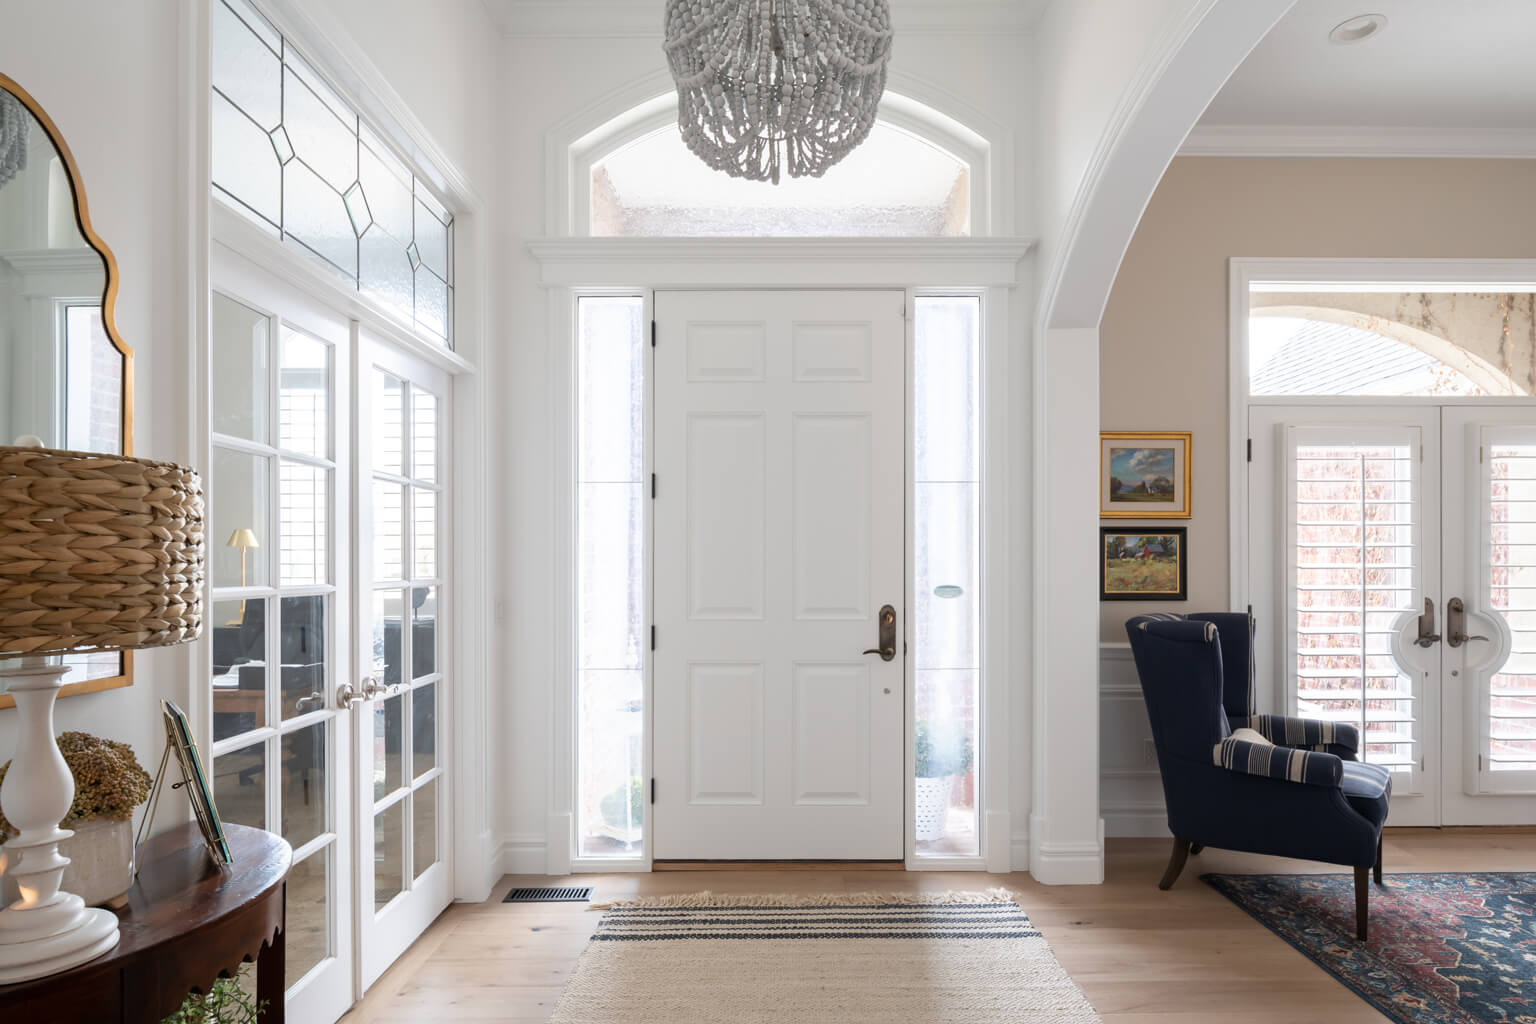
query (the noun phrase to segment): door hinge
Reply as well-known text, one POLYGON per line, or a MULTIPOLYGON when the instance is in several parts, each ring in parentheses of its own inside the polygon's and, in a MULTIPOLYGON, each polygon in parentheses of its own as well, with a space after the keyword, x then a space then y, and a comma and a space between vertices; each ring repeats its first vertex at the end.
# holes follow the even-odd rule
POLYGON ((657 629, 653 624, 650 628, 650 650, 655 652, 657 644, 657 629))
POLYGON ((1479 446, 1479 463, 1480 465, 1484 463, 1485 455, 1485 446, 1479 446))
POLYGON ((650 486, 650 497, 654 500, 657 496, 657 478, 655 473, 651 473, 650 486))
POLYGON ((653 806, 656 801, 656 781, 653 776, 650 780, 650 802, 653 806))
POLYGON ((1478 764, 1477 769, 1480 774, 1483 770, 1483 756, 1481 753, 1477 755, 1477 760, 1478 764))
POLYGON ((654 348, 657 346, 657 322, 654 318, 650 324, 650 339, 651 347, 654 348))
POLYGON ((1247 440, 1246 446, 1247 450, 1247 462, 1251 463, 1253 460, 1253 440, 1250 436, 1247 440))

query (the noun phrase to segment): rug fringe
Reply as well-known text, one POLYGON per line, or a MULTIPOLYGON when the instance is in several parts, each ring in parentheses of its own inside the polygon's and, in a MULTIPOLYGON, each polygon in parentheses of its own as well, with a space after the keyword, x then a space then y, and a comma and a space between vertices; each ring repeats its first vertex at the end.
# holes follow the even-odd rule
POLYGON ((730 894, 707 891, 592 902, 588 909, 603 910, 620 908, 769 907, 818 907, 912 905, 961 905, 1017 902, 1013 892, 1002 888, 992 888, 984 891, 908 892, 882 891, 799 894, 730 894))

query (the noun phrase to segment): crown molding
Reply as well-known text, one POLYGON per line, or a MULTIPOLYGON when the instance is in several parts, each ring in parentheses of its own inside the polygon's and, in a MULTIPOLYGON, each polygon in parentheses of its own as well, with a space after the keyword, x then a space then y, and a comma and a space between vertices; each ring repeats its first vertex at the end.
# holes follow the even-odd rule
MULTIPOLYGON (((508 38, 652 38, 659 41, 663 32, 664 6, 659 2, 628 0, 482 0, 494 21, 508 38)), ((964 35, 1030 32, 1048 3, 1043 0, 891 0, 893 25, 899 34, 964 35)))
POLYGON ((1482 158, 1536 158, 1536 133, 1475 132, 1421 128, 1390 127, 1196 125, 1179 151, 1179 156, 1256 157, 1482 158))

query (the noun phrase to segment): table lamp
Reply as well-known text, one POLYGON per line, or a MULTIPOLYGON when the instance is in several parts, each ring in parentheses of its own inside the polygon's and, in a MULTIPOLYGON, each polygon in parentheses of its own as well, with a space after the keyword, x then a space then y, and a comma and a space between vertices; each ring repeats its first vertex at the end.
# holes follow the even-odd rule
POLYGON ((115 455, 0 446, 0 665, 0 686, 14 696, 18 713, 16 750, 0 791, 0 808, 18 832, 5 845, 21 898, 0 911, 0 985, 54 974, 108 952, 118 942, 118 919, 108 910, 86 908, 81 897, 59 890, 67 860, 57 846, 74 833, 58 826, 73 802, 74 781, 54 739, 53 710, 66 670, 53 655, 169 646, 192 640, 201 633, 204 560, 203 500, 197 473, 173 464, 115 455))
MULTIPOLYGON (((243 589, 247 584, 247 553, 248 549, 261 547, 253 530, 249 528, 235 529, 226 543, 226 547, 234 547, 240 549, 240 585, 243 589)), ((231 625, 237 625, 243 622, 246 602, 242 598, 237 618, 226 624, 231 625)))

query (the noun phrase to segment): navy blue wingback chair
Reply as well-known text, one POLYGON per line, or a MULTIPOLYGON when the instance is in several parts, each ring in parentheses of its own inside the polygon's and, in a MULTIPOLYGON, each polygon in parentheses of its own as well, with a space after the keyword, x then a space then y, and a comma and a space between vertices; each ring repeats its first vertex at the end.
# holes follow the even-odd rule
POLYGON ((1253 713, 1252 617, 1242 613, 1209 613, 1184 616, 1161 614, 1133 617, 1126 626, 1151 724, 1174 842, 1171 858, 1159 888, 1169 890, 1180 874, 1189 855, 1207 847, 1320 861, 1354 867, 1358 938, 1366 939, 1368 915, 1368 874, 1374 867, 1376 884, 1381 884, 1381 832, 1390 800, 1390 775, 1386 768, 1356 760, 1360 732, 1351 724, 1253 713), (1251 742, 1231 735, 1236 728, 1254 729, 1266 742, 1251 742))

